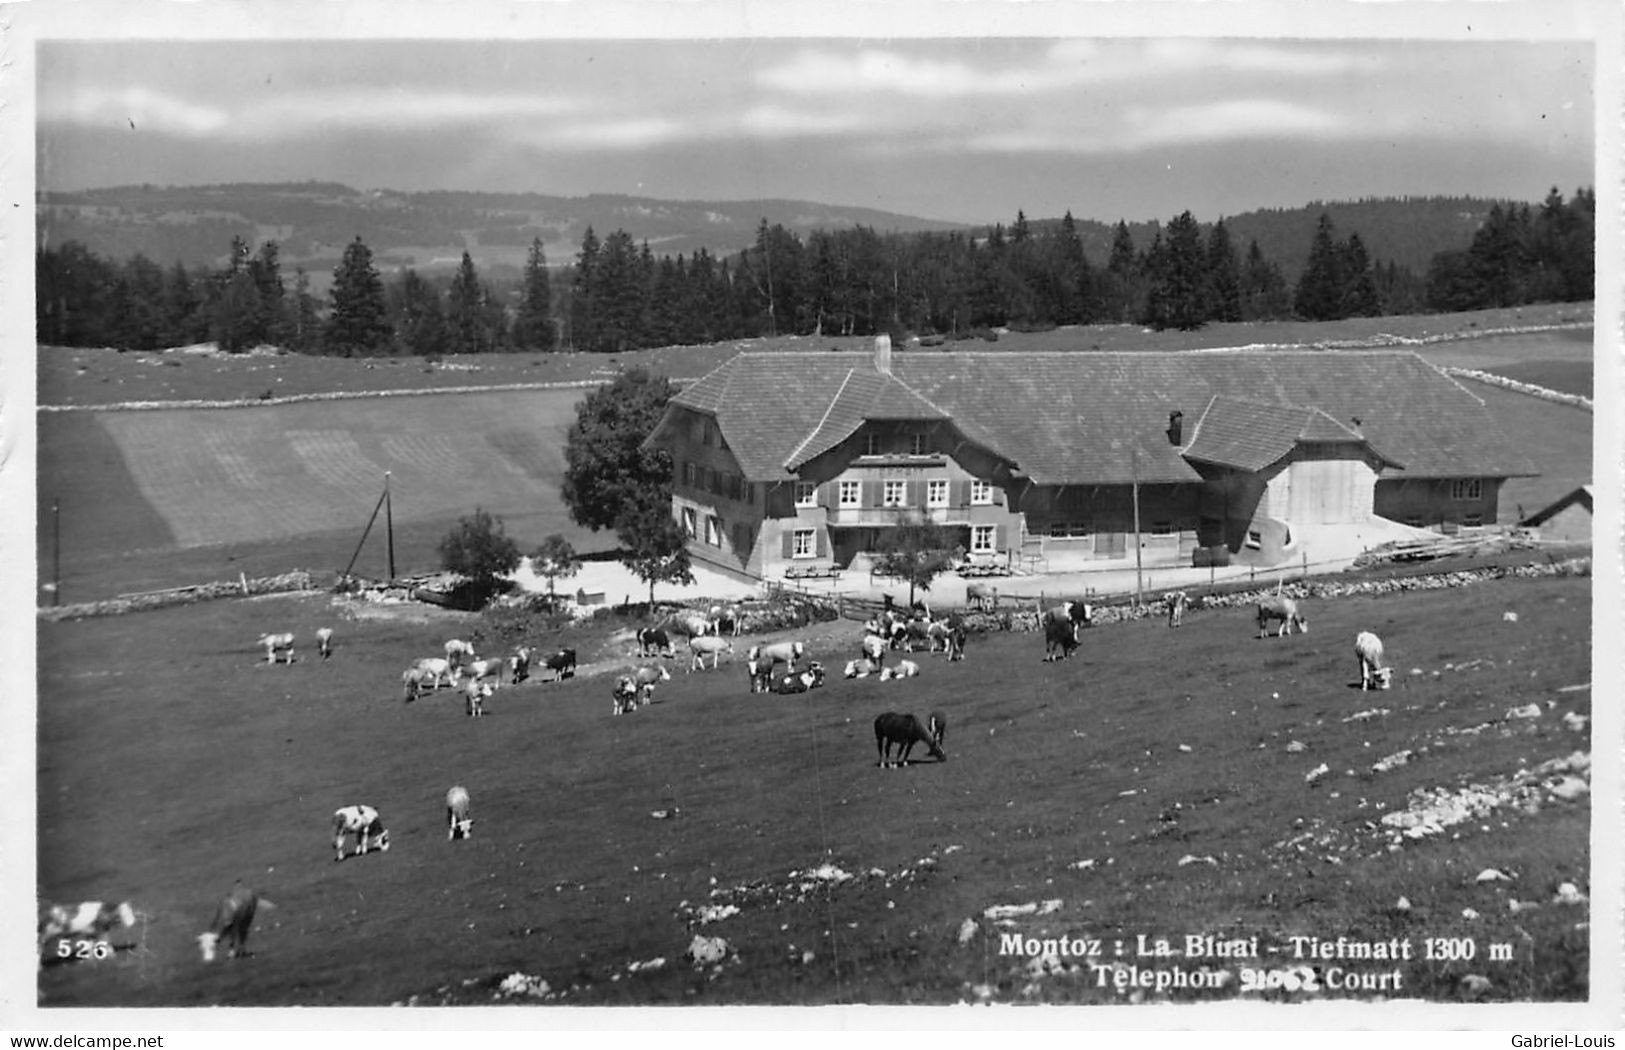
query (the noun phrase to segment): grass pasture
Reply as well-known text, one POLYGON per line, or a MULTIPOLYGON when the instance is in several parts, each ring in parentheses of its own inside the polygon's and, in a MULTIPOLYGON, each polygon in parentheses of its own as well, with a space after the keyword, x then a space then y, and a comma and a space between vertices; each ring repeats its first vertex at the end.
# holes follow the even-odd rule
MULTIPOLYGON (((1087 965, 1035 977, 1026 958, 999 954, 1000 934, 1102 939, 1112 963, 1229 970, 1232 984, 1212 993, 1144 994, 1145 1000, 1374 998, 1375 991, 1239 993, 1239 968, 1286 969, 1292 935, 1408 942, 1416 957, 1401 963, 1343 962, 1338 977, 1400 974, 1385 996, 1455 1003, 1468 973, 1489 977, 1484 1001, 1573 1001, 1587 998, 1587 906, 1553 903, 1561 882, 1589 892, 1589 806, 1529 786, 1473 819, 1391 850, 1380 820, 1426 789, 1494 788, 1547 760, 1590 750, 1589 734, 1563 718, 1590 714, 1590 579, 1567 577, 1311 603, 1311 633, 1257 641, 1247 610, 1195 610, 1177 633, 1153 620, 1092 629, 1074 660, 1045 665, 1035 634, 976 635, 962 664, 922 655, 919 679, 839 681, 799 698, 748 695, 740 659, 661 685, 657 704, 614 719, 606 676, 501 689, 478 721, 449 692, 404 705, 398 694, 401 667, 478 628, 468 617, 423 610, 387 619, 321 595, 283 596, 39 626, 39 892, 45 900, 130 899, 154 916, 139 945, 108 960, 45 967, 38 982, 42 1006, 491 1004, 512 972, 545 978, 556 997, 516 1001, 597 1005, 1038 1002, 1098 1004, 1130 1001, 1087 965), (249 958, 202 966, 193 943, 219 897, 240 877, 280 905, 258 917, 249 958), (946 712, 948 760, 879 770, 870 725, 880 711, 946 712), (391 851, 334 863, 327 833, 331 811, 354 801, 377 805, 393 834, 391 851), (1248 961, 1137 957, 1135 944, 1194 935, 1260 939, 1264 954, 1248 961), (322 623, 337 627, 335 656, 267 667, 251 644, 259 632, 290 629, 305 639, 322 623), (1398 673, 1390 692, 1359 692, 1351 637, 1362 627, 1382 633, 1398 673), (453 782, 471 789, 476 825, 471 841, 447 843, 441 798, 453 782), (682 955, 696 933, 728 940, 727 962, 697 971, 682 955), (1473 961, 1422 958, 1429 938, 1468 938, 1473 961), (997 926, 987 908, 1059 900, 997 926), (698 921, 707 904, 739 909, 711 923, 698 921), (1476 881, 1491 866, 1510 880, 1476 881), (1533 702, 1539 718, 1508 717, 1533 702)), ((585 661, 629 663, 613 622, 533 639, 544 645, 575 644, 585 661)), ((857 624, 809 627, 812 655, 836 667, 856 645, 857 624)))

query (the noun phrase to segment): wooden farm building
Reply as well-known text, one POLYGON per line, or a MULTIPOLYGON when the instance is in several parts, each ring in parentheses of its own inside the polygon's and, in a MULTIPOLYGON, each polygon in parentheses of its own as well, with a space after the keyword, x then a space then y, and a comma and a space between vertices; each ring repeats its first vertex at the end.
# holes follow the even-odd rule
POLYGON ((1522 526, 1538 528, 1543 539, 1571 542, 1585 542, 1590 540, 1592 535, 1593 497, 1591 485, 1586 485, 1573 490, 1551 504, 1520 522, 1522 526))
POLYGON ((1187 352, 912 352, 895 354, 883 337, 873 352, 741 353, 677 394, 648 442, 674 457, 674 514, 689 536, 690 555, 707 564, 757 577, 848 565, 901 521, 922 517, 944 526, 972 558, 1058 570, 1104 559, 1132 558, 1136 534, 1146 565, 1289 562, 1313 532, 1370 524, 1378 517, 1421 528, 1495 523, 1502 481, 1536 472, 1471 392, 1410 351, 1235 350, 1187 352))

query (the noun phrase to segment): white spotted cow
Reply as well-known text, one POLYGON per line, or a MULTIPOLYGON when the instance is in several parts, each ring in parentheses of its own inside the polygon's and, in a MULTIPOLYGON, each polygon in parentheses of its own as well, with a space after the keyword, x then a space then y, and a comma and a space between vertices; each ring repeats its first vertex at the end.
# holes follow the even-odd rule
POLYGON ((295 636, 291 633, 264 634, 255 643, 266 651, 266 663, 277 663, 279 655, 287 663, 291 664, 295 660, 294 647, 295 636))
POLYGON ((473 820, 470 815, 470 798, 466 788, 458 785, 449 789, 446 796, 446 802, 448 822, 448 840, 470 837, 473 820))
POLYGON ((689 646, 692 656, 689 672, 704 668, 704 658, 709 655, 712 659, 712 668, 716 669, 719 664, 721 653, 732 653, 732 642, 728 639, 716 636, 690 637, 689 646))
POLYGON ((1168 627, 1173 628, 1181 626, 1184 614, 1189 604, 1189 595, 1182 590, 1177 590, 1164 595, 1168 616, 1168 627))
POLYGON ((967 607, 975 607, 984 611, 993 612, 997 610, 998 604, 998 593, 997 588, 989 584, 972 582, 967 584, 966 591, 967 607))
POLYGON ((492 682, 500 684, 505 665, 505 661, 500 658, 475 659, 466 665, 465 670, 470 681, 477 682, 492 682))
POLYGON ((747 660, 746 665, 749 678, 751 694, 772 692, 772 665, 765 661, 747 660))
POLYGON ((769 668, 779 662, 785 662, 788 666, 789 672, 794 674, 796 661, 805 654, 805 643, 800 641, 786 641, 767 645, 753 646, 748 653, 748 659, 759 664, 765 663, 769 668))
POLYGON ((322 627, 315 632, 319 654, 324 660, 330 657, 332 649, 331 645, 333 633, 332 628, 322 627))
POLYGON ((523 683, 528 679, 531 660, 533 653, 529 647, 518 647, 508 662, 510 677, 510 684, 517 685, 523 683))
POLYGON ((1361 691, 1373 689, 1385 690, 1391 687, 1392 668, 1383 666, 1384 656, 1384 648, 1381 640, 1374 632, 1362 631, 1356 635, 1355 649, 1361 672, 1361 691))
POLYGON ((215 961, 217 948, 222 942, 228 947, 229 957, 234 958, 248 955, 246 943, 257 909, 262 906, 268 909, 276 908, 275 903, 259 895, 238 881, 228 895, 220 901, 208 929, 197 937, 203 963, 215 961))
POLYGON ((657 683, 671 680, 671 674, 666 667, 658 665, 644 665, 635 669, 631 677, 637 690, 639 705, 649 705, 652 701, 654 689, 657 683))
POLYGON ((475 650, 471 643, 457 639, 451 639, 444 643, 445 658, 448 664, 453 667, 459 667, 465 662, 475 660, 475 650))
POLYGON ((866 632, 860 644, 862 658, 877 668, 883 665, 884 659, 888 646, 885 637, 877 633, 866 632))
POLYGON ((843 676, 848 679, 867 677, 872 674, 880 672, 880 665, 866 658, 865 659, 853 660, 848 661, 844 667, 843 676))
POLYGON ((716 621, 692 610, 686 610, 676 614, 671 621, 671 626, 675 627, 691 638, 706 635, 714 635, 718 633, 716 621))
POLYGON ((465 713, 471 717, 481 717, 485 714, 484 701, 493 695, 492 685, 471 679, 463 685, 465 700, 465 713))
POLYGON ((577 667, 577 656, 575 648, 564 648, 544 658, 542 665, 544 669, 553 673, 552 681, 557 682, 574 675, 577 667))
POLYGON ((415 662, 412 669, 420 671, 431 681, 433 688, 438 688, 443 684, 456 685, 460 682, 461 670, 443 658, 432 657, 421 659, 415 662))
POLYGON ((914 677, 918 676, 920 669, 918 664, 912 660, 902 659, 893 667, 882 668, 879 677, 881 682, 914 677))
POLYGON ((346 845, 353 841, 354 846, 347 855, 356 856, 376 850, 388 852, 389 846, 389 834, 382 822, 378 811, 370 805, 359 804, 341 807, 334 812, 332 824, 335 861, 341 861, 346 857, 346 845))
POLYGON ((1257 610, 1258 638, 1267 637, 1269 622, 1280 620, 1280 626, 1276 633, 1276 637, 1281 637, 1296 627, 1300 633, 1307 633, 1307 619, 1301 613, 1295 600, 1284 595, 1276 594, 1265 597, 1258 602, 1257 610))
POLYGON ((962 622, 955 622, 949 625, 947 640, 948 648, 947 647, 948 659, 951 662, 964 660, 967 631, 962 622))
POLYGON ((134 925, 138 917, 129 901, 123 901, 115 905, 97 901, 88 901, 73 905, 50 905, 43 910, 38 924, 38 940, 42 961, 46 958, 75 958, 75 947, 69 942, 67 955, 63 955, 61 946, 53 947, 52 941, 100 941, 111 930, 121 927, 127 928, 134 925))

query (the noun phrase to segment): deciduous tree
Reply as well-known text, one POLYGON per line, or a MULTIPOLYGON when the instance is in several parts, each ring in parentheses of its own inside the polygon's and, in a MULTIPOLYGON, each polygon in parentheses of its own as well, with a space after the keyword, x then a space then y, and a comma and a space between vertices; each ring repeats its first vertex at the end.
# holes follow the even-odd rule
POLYGON ((669 517, 671 493, 671 458, 665 450, 643 449, 643 440, 653 432, 675 390, 667 378, 651 376, 645 369, 635 368, 621 374, 611 383, 594 390, 581 403, 566 440, 566 466, 561 495, 575 522, 594 531, 619 528, 621 514, 652 503, 663 507, 669 517))

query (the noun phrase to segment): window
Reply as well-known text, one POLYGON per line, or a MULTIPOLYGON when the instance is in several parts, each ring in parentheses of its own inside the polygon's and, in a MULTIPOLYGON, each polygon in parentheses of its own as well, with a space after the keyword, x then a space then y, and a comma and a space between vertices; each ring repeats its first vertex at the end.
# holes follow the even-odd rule
POLYGON ((1481 480, 1476 478, 1470 479, 1457 479, 1452 482, 1452 499, 1459 501, 1471 501, 1481 499, 1481 480))
POLYGON ((886 480, 884 484, 883 499, 883 507, 901 507, 906 505, 906 483, 901 480, 886 480))
POLYGON ((682 509, 682 523, 685 534, 691 538, 697 536, 697 523, 696 512, 694 508, 686 507, 682 509))
POLYGON ((865 433, 864 454, 870 456, 876 456, 881 454, 882 450, 882 446, 880 435, 873 431, 865 433))
POLYGON ((743 497, 743 501, 753 506, 755 502, 754 491, 754 483, 746 481, 742 483, 743 497))
POLYGON ((1249 530, 1245 546, 1249 549, 1257 550, 1262 548, 1262 539, 1261 532, 1254 530, 1249 530))
POLYGON ((1480 513, 1470 513, 1463 516, 1462 525, 1470 527, 1479 527, 1483 525, 1483 515, 1480 513))
POLYGON ((1153 535, 1164 536, 1173 534, 1174 530, 1172 521, 1152 521, 1149 532, 1153 535))
POLYGON ((971 554, 983 554, 996 553, 996 525, 978 525, 971 528, 971 554))
POLYGON ((948 507, 949 491, 949 485, 947 479, 934 479, 928 481, 927 498, 927 506, 932 507, 948 507))
POLYGON ((841 481, 839 485, 839 491, 838 506, 843 507, 859 507, 861 503, 861 483, 857 481, 841 481))
POLYGON ((989 505, 993 503, 993 487, 991 483, 973 479, 971 483, 971 505, 989 505))
POLYGON ((912 455, 919 456, 927 454, 930 450, 927 435, 922 432, 910 434, 910 452, 912 455))
POLYGON ((793 534, 793 540, 792 557, 797 558, 810 558, 815 556, 815 529, 796 529, 793 534))
POLYGON ((721 524, 720 519, 713 515, 707 515, 705 519, 705 542, 709 545, 721 547, 721 524))
POLYGON ((811 507, 816 505, 817 487, 815 483, 799 481, 795 482, 795 507, 811 507))
POLYGON ((683 479, 686 486, 693 487, 696 483, 696 465, 692 462, 685 462, 683 465, 683 479))

